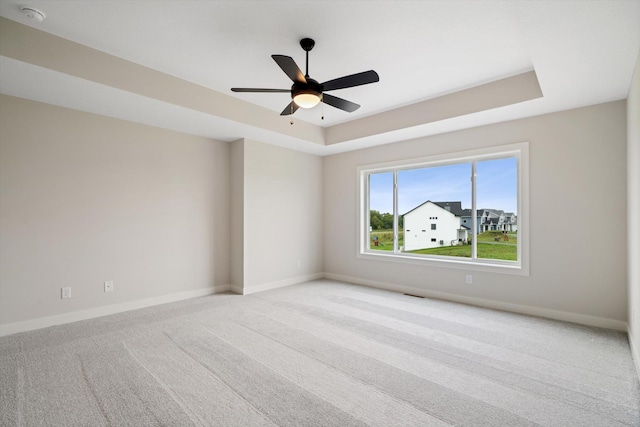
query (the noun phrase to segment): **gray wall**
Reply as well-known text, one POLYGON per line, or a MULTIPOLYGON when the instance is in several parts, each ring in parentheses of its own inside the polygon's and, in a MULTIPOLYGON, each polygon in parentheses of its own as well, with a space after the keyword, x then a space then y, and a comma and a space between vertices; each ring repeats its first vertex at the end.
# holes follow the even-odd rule
POLYGON ((628 271, 629 279, 629 314, 630 336, 635 356, 636 366, 640 378, 640 224, 639 220, 640 216, 640 54, 636 65, 627 102, 627 112, 628 140, 627 144, 628 202, 628 251, 629 267, 628 271))
POLYGON ((244 275, 243 294, 320 277, 323 271, 322 266, 322 188, 323 158, 250 140, 244 140, 244 275))
POLYGON ((322 277, 322 186, 323 158, 250 140, 225 143, 2 95, 0 133, 0 335, 228 289, 248 293, 322 277), (71 286, 72 299, 60 299, 60 288, 71 286), (105 293, 103 285, 105 280, 115 281, 115 292, 105 293))
POLYGON ((0 325, 177 293, 212 292, 216 286, 228 286, 230 282, 229 228, 230 146, 226 143, 1 95, 0 105, 0 325), (72 286, 72 298, 61 300, 60 289, 65 286, 72 286), (107 280, 115 281, 115 292, 104 293, 102 283, 107 280))
POLYGON ((599 319, 611 319, 611 326, 625 325, 627 317, 626 200, 626 110, 624 100, 600 105, 471 129, 326 157, 324 165, 325 227, 324 266, 329 276, 357 282, 409 288, 478 301, 492 301, 541 309, 533 312, 540 314, 550 314, 549 310, 578 314, 565 318, 600 324, 599 319), (462 270, 378 261, 357 258, 357 219, 358 213, 356 166, 425 156, 529 140, 530 160, 530 276, 521 276, 474 271, 472 285, 465 284, 465 275, 471 272, 462 270), (575 218, 570 227, 558 218, 567 217, 575 218))
POLYGON ((244 138, 231 143, 231 202, 230 206, 231 220, 230 240, 231 262, 231 283, 237 287, 233 290, 241 294, 244 281, 244 193, 244 149, 245 145, 244 138))

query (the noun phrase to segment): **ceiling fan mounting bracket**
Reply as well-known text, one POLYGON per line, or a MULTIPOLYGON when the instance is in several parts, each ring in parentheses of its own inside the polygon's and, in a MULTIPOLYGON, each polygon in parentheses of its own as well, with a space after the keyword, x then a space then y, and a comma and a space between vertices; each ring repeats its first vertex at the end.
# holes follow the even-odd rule
POLYGON ((313 49, 314 45, 315 47, 315 42, 313 39, 309 38, 304 38, 300 40, 300 44, 303 50, 307 52, 308 52, 313 49))

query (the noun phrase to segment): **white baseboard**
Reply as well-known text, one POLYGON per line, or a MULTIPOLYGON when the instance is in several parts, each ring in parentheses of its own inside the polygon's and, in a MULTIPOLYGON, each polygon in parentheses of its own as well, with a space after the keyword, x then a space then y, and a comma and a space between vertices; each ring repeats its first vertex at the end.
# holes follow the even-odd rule
POLYGON ((631 349, 640 380, 640 344, 634 343, 626 322, 581 314, 483 299, 428 290, 331 273, 315 273, 284 280, 266 283, 244 288, 236 285, 222 285, 154 297, 84 310, 77 311, 12 323, 0 325, 0 337, 4 336, 87 319, 193 298, 228 291, 244 295, 260 292, 324 278, 339 281, 399 292, 463 303, 483 307, 536 316, 628 332, 631 349))
POLYGON ((43 328, 58 325, 104 316, 157 305, 228 291, 231 289, 231 285, 221 285, 213 287, 193 290, 120 303, 111 305, 76 311, 49 316, 18 322, 0 325, 0 336, 4 336, 43 328))
POLYGON ((243 293, 243 287, 240 285, 231 285, 229 290, 234 293, 237 294, 242 295, 243 293))
POLYGON ((295 277, 279 281, 270 282, 252 286, 246 287, 232 286, 231 289, 234 292, 246 295, 292 285, 314 280, 325 278, 325 273, 315 273, 307 275, 295 277))
POLYGON ((331 273, 325 273, 324 278, 339 281, 410 294, 462 303, 476 306, 541 317, 586 325, 622 331, 627 331, 627 326, 626 322, 612 319, 603 318, 587 315, 532 306, 522 305, 479 298, 446 293, 382 282, 331 273))

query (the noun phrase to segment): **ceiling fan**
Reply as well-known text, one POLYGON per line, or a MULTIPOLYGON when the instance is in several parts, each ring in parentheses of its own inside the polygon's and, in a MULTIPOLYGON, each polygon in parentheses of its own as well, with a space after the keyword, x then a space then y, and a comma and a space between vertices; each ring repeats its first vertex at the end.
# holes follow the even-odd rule
POLYGON ((315 41, 309 38, 303 38, 300 42, 301 47, 306 53, 306 72, 304 76, 292 57, 281 55, 271 55, 274 60, 293 82, 291 89, 236 88, 230 89, 234 92, 291 93, 292 102, 282 111, 280 115, 291 115, 300 107, 305 108, 311 108, 321 102, 351 113, 358 109, 360 105, 324 92, 379 82, 379 75, 372 70, 341 77, 321 83, 309 77, 309 51, 313 49, 315 41))

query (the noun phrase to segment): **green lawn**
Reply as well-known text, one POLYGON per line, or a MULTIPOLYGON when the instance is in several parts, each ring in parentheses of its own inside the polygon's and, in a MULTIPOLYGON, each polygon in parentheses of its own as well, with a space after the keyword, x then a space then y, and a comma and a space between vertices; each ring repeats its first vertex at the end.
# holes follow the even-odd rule
MULTIPOLYGON (((517 260, 517 246, 514 245, 483 243, 477 243, 477 258, 510 260, 515 261, 517 260)), ((471 245, 462 245, 458 246, 445 246, 434 248, 411 251, 407 253, 421 254, 442 255, 446 256, 471 257, 471 245)))
MULTIPOLYGON (((479 258, 508 260, 517 261, 517 234, 508 234, 508 241, 505 241, 505 236, 500 231, 490 231, 478 234, 477 254, 479 258)), ((457 246, 443 246, 435 248, 417 250, 406 253, 466 257, 471 257, 471 245, 459 245, 457 246)), ((371 242, 370 250, 393 251, 393 230, 377 230, 370 233, 372 238, 377 235, 379 244, 376 248, 371 242)), ((404 246, 403 233, 399 232, 399 246, 404 246)))
POLYGON ((481 243, 486 242, 493 243, 497 243, 495 239, 499 239, 498 243, 517 245, 517 234, 507 234, 508 240, 509 241, 505 241, 505 236, 502 232, 498 231, 489 231, 478 234, 478 242, 481 243))
MULTIPOLYGON (((372 240, 370 243, 370 249, 372 250, 393 251, 393 230, 374 230, 370 234, 372 240), (374 236, 378 236, 378 246, 374 246, 373 241, 374 236)), ((399 240, 399 246, 404 246, 403 231, 400 231, 398 236, 399 240)))

